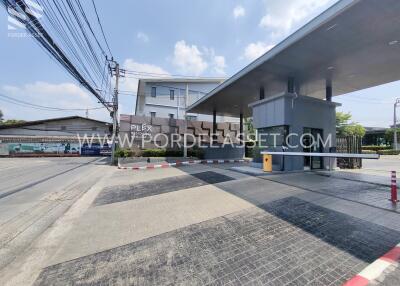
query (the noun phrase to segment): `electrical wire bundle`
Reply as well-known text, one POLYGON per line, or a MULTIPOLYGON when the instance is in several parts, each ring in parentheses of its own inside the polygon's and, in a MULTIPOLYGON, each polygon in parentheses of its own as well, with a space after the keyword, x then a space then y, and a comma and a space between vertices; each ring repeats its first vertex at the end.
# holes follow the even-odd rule
POLYGON ((111 102, 113 93, 111 81, 112 75, 109 69, 108 61, 113 57, 99 17, 97 9, 94 1, 65 0, 61 1, 57 0, 16 0, 0 0, 7 10, 10 17, 22 24, 42 48, 65 69, 86 89, 98 99, 100 103, 112 112, 111 102))

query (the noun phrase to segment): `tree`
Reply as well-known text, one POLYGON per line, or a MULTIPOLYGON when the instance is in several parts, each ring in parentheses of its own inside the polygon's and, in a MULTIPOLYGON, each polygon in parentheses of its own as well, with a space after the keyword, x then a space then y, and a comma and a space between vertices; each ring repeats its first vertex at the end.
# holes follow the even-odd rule
POLYGON ((338 130, 342 127, 348 125, 350 120, 351 120, 352 115, 349 113, 340 112, 336 112, 336 127, 338 130))
POLYGON ((12 119, 8 120, 4 120, 3 115, 4 117, 4 115, 0 109, 0 125, 8 125, 20 123, 26 122, 23 120, 18 120, 12 119))
MULTIPOLYGON (((385 138, 386 142, 387 142, 391 145, 393 145, 394 137, 394 128, 393 128, 386 130, 385 134, 385 138)), ((397 137, 399 143, 400 141, 400 128, 396 128, 397 133, 397 137)))
POLYGON ((249 118, 245 118, 244 120, 244 124, 249 135, 254 135, 255 133, 254 127, 253 124, 253 120, 250 116, 249 118))
POLYGON ((0 125, 11 125, 21 123, 27 122, 23 120, 19 120, 11 119, 10 120, 0 121, 0 125))
POLYGON ((256 131, 253 124, 253 118, 249 117, 244 119, 245 133, 247 135, 245 139, 245 141, 253 142, 257 141, 256 131))
POLYGON ((355 136, 364 137, 364 136, 366 132, 365 128, 359 124, 351 124, 353 125, 348 125, 343 127, 342 131, 342 135, 347 136, 355 136))
POLYGON ((338 112, 336 114, 336 126, 337 134, 340 136, 358 136, 362 137, 364 136, 366 131, 364 127, 361 125, 357 123, 353 122, 351 122, 352 115, 350 113, 338 112))

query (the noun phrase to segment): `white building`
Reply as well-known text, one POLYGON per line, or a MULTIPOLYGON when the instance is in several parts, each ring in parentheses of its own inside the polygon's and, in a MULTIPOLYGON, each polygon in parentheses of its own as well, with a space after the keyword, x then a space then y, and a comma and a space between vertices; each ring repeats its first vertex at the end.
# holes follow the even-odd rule
MULTIPOLYGON (((193 78, 155 78, 153 79, 143 79, 139 80, 137 97, 135 111, 135 115, 140 116, 146 116, 163 118, 185 119, 185 115, 188 120, 209 121, 213 121, 213 116, 194 113, 185 114, 186 108, 200 99, 224 81, 222 78, 199 79, 193 78)), ((238 118, 226 117, 217 116, 217 122, 238 122, 238 118)))

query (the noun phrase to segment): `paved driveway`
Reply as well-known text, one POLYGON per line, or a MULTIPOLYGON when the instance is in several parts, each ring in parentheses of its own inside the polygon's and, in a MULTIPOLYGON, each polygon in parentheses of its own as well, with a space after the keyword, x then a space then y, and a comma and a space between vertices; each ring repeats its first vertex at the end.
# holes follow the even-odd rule
POLYGON ((231 164, 214 166, 195 166, 147 171, 132 171, 120 170, 100 189, 84 198, 88 207, 78 218, 69 220, 71 231, 61 239, 59 246, 44 261, 40 271, 31 274, 36 285, 271 285, 340 285, 400 242, 399 214, 390 210, 329 194, 343 193, 353 188, 374 190, 374 184, 338 179, 340 184, 334 184, 332 178, 315 174, 300 174, 290 178, 280 175, 269 179, 246 175, 230 169, 231 164), (321 180, 326 182, 323 192, 316 191, 324 185, 321 180))

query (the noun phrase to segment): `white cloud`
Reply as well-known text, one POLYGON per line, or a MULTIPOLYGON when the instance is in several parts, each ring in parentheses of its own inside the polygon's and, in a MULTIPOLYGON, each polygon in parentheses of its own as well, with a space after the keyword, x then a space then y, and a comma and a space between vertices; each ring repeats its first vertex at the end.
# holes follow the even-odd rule
MULTIPOLYGON (((141 73, 135 77, 143 78, 160 77, 164 77, 170 74, 162 68, 158 66, 150 64, 136 62, 135 60, 129 58, 124 61, 123 65, 122 65, 124 69, 141 73)), ((138 85, 138 78, 122 78, 121 84, 121 90, 130 91, 136 93, 138 85)))
POLYGON ((202 49, 203 53, 203 57, 205 61, 207 61, 209 67, 209 71, 215 75, 222 76, 220 75, 225 75, 226 62, 225 57, 220 55, 216 55, 215 50, 212 48, 203 47, 202 49))
POLYGON ((129 58, 124 61, 123 65, 124 69, 145 73, 150 73, 168 75, 170 74, 162 68, 158 66, 150 64, 137 62, 133 59, 129 58))
MULTIPOLYGON (((96 107, 101 107, 96 98, 84 89, 73 83, 65 83, 55 84, 38 81, 38 82, 27 84, 21 86, 9 85, 0 86, 0 93, 14 98, 39 105, 53 107, 68 109, 78 109, 96 107)), ((32 120, 75 115, 85 116, 85 111, 75 111, 71 112, 63 111, 58 112, 38 110, 30 108, 26 108, 6 102, 0 101, 0 105, 6 119, 15 119, 32 120)), ((132 114, 136 100, 135 94, 137 94, 138 78, 120 78, 120 90, 132 92, 131 95, 120 94, 120 99, 119 114, 132 114)), ((169 76, 169 73, 159 66, 143 63, 139 63, 132 59, 126 59, 121 66, 125 69, 142 73, 136 77, 144 78, 169 76)), ((89 117, 107 121, 110 120, 109 114, 104 108, 99 110, 89 110, 89 117)))
POLYGON ((233 11, 233 15, 235 19, 245 16, 246 11, 245 10, 243 6, 239 5, 235 7, 233 11))
POLYGON ((288 0, 284 1, 272 0, 265 0, 266 8, 266 13, 259 23, 260 27, 266 28, 271 30, 272 36, 281 37, 286 35, 295 28, 296 25, 304 22, 320 12, 330 4, 335 2, 338 0, 288 0))
MULTIPOLYGON (((97 107, 102 106, 98 103, 96 98, 74 83, 62 83, 56 84, 39 81, 38 82, 17 86, 6 85, 0 86, 0 93, 13 98, 34 104, 44 106, 68 109, 77 109, 97 107)), ((32 120, 75 115, 85 116, 85 111, 50 111, 40 110, 28 107, 24 107, 7 102, 1 101, 2 109, 6 110, 4 113, 6 119, 13 119, 32 120)), ((90 110, 88 115, 92 118, 96 118, 102 120, 109 120, 109 114, 103 109, 98 110, 90 110)))
POLYGON ((138 39, 146 43, 150 41, 148 40, 150 40, 148 35, 143 32, 138 32, 137 35, 137 39, 138 39))
MULTIPOLYGON (((122 67, 127 70, 139 72, 139 73, 136 77, 141 78, 164 77, 169 77, 169 73, 162 68, 158 66, 150 64, 137 62, 133 59, 127 58, 123 63, 122 67)), ((126 91, 132 92, 132 94, 137 94, 138 82, 139 80, 136 78, 131 78, 127 77, 121 79, 121 90, 126 91)), ((133 109, 136 102, 136 96, 125 96, 125 98, 129 98, 129 100, 126 100, 124 105, 120 105, 120 113, 131 114, 133 109)))
POLYGON ((252 61, 256 59, 274 47, 274 45, 272 45, 262 42, 257 42, 255 43, 251 43, 245 48, 244 57, 248 60, 252 61))
POLYGON ((197 47, 196 45, 187 45, 185 41, 183 40, 176 42, 173 55, 172 64, 178 69, 180 73, 198 76, 204 72, 208 67, 208 63, 203 59, 203 55, 197 47))
POLYGON ((214 59, 214 69, 215 73, 219 74, 220 75, 225 75, 225 70, 226 66, 225 59, 223 56, 215 56, 214 59))
POLYGON ((200 50, 196 45, 189 45, 183 40, 180 41, 176 42, 174 49, 174 54, 172 58, 172 64, 177 68, 178 72, 186 75, 199 76, 207 71, 213 74, 220 75, 224 75, 225 73, 226 64, 225 57, 221 55, 216 55, 216 54, 213 48, 202 47, 200 50))

